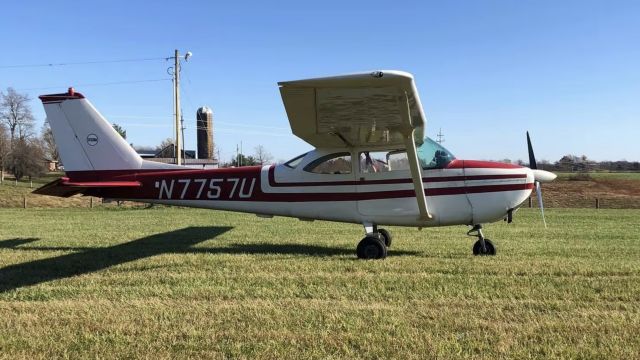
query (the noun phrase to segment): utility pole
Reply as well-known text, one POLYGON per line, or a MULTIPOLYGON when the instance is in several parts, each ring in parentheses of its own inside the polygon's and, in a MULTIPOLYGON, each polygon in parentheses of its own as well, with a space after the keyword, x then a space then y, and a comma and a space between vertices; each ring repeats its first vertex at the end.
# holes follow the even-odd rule
MULTIPOLYGON (((184 119, 181 113, 181 137, 183 148, 185 143, 184 136, 184 131, 186 128, 184 126, 184 119)), ((186 157, 186 152, 185 155, 186 157)), ((186 160, 185 161, 186 163, 186 160)))
POLYGON ((179 51, 176 49, 173 56, 166 59, 174 59, 174 64, 172 73, 173 77, 174 91, 174 104, 175 126, 175 145, 176 165, 182 165, 182 148, 183 138, 181 135, 181 130, 182 130, 180 122, 181 118, 180 95, 179 89, 180 59, 182 57, 187 61, 192 56, 192 52, 188 52, 183 56, 180 56, 179 51))
POLYGON ((443 135, 442 130, 440 127, 438 134, 437 133, 437 138, 436 142, 439 144, 441 144, 445 141, 444 138, 444 133, 443 135))
POLYGON ((174 58, 174 89, 175 123, 176 135, 175 133, 176 151, 176 161, 177 165, 182 165, 181 156, 181 148, 180 125, 180 107, 179 84, 179 77, 180 69, 179 52, 176 48, 174 58))

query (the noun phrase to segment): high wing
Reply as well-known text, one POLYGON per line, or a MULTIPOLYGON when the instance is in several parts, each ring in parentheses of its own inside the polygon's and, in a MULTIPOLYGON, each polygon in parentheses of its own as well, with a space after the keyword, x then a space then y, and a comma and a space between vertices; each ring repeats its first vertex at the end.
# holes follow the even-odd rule
POLYGON ((422 144, 426 120, 412 75, 406 72, 394 71, 375 71, 365 73, 291 81, 279 82, 281 95, 284 103, 293 133, 315 147, 343 147, 396 148, 404 145, 406 135, 414 130, 413 139, 418 145, 422 144))
POLYGON ((375 71, 371 72, 338 76, 279 82, 280 90, 293 133, 303 140, 316 147, 365 147, 369 149, 406 149, 409 162, 421 218, 426 220, 431 218, 427 205, 422 180, 421 167, 418 162, 416 145, 422 145, 426 120, 414 81, 413 76, 409 73, 397 71, 375 71))

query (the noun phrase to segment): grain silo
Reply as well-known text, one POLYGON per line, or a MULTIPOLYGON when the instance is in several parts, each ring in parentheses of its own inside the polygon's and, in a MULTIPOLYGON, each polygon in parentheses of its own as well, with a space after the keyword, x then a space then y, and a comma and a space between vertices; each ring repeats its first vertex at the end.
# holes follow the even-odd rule
POLYGON ((200 107, 197 111, 197 155, 198 159, 214 159, 213 126, 213 117, 212 110, 206 106, 204 107, 200 107))

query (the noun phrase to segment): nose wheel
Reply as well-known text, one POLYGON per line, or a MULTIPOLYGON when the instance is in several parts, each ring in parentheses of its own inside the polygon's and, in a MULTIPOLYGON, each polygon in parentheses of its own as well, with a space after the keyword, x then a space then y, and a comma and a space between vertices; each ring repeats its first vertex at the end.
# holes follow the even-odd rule
POLYGON ((474 244, 472 249, 473 251, 473 255, 495 255, 496 251, 495 247, 490 240, 485 238, 482 231, 482 225, 478 224, 473 226, 473 228, 467 232, 467 235, 477 237, 478 239, 474 244))

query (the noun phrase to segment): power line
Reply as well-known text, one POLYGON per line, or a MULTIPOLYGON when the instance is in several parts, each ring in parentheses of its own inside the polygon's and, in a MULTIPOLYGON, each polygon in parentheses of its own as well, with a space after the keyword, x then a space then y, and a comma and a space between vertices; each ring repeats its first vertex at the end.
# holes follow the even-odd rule
POLYGON ((0 69, 25 68, 48 67, 68 66, 77 65, 86 65, 99 64, 114 63, 137 62, 150 61, 165 60, 169 59, 165 57, 157 57, 155 58, 143 58, 127 59, 105 60, 90 61, 76 62, 54 63, 32 64, 1 65, 0 64, 0 69))
MULTIPOLYGON (((249 130, 242 128, 237 128, 219 127, 219 126, 214 129, 214 133, 218 132, 236 134, 258 135, 262 135, 284 137, 288 137, 292 135, 285 133, 271 132, 255 131, 249 130)), ((132 127, 155 128, 166 128, 170 126, 166 124, 133 123, 120 122, 120 125, 124 127, 132 127)), ((206 130, 209 128, 203 127, 199 127, 197 126, 192 128, 185 128, 185 130, 193 131, 198 130, 206 130)))
MULTIPOLYGON (((227 125, 233 127, 238 127, 254 129, 259 129, 280 130, 284 131, 288 133, 291 128, 284 127, 264 125, 245 123, 232 122, 228 121, 220 120, 215 120, 214 123, 216 127, 220 125, 227 125)), ((158 119, 166 120, 174 116, 168 115, 139 115, 115 114, 106 115, 106 118, 111 119, 133 119, 146 120, 144 119, 153 120, 160 120, 158 119)))
MULTIPOLYGON (((129 80, 113 82, 94 83, 80 84, 74 84, 73 87, 86 87, 101 86, 114 85, 125 84, 146 83, 153 82, 170 81, 170 78, 162 78, 160 79, 156 79, 134 80, 129 80)), ((65 85, 61 86, 53 86, 34 88, 22 88, 16 90, 25 91, 36 90, 59 89, 65 89, 69 85, 65 85)))

